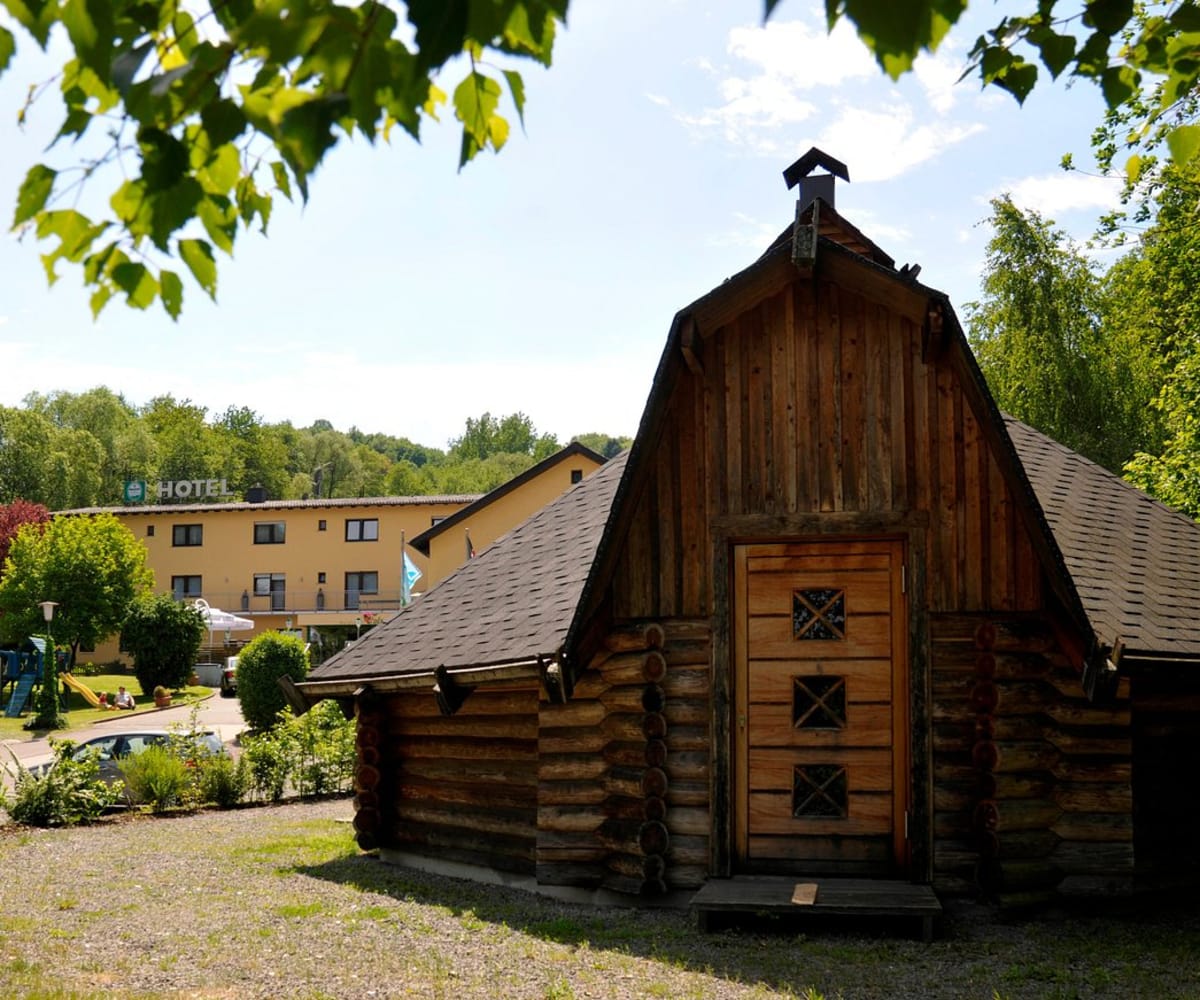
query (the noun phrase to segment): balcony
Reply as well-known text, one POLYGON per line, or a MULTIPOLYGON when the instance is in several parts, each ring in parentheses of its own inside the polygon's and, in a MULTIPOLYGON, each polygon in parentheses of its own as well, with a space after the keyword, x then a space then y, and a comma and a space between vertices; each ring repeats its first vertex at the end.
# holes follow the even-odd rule
POLYGON ((321 587, 310 589, 291 589, 265 594, 236 591, 205 590, 200 594, 188 594, 187 599, 202 597, 212 606, 247 617, 329 613, 369 613, 397 611, 402 607, 400 587, 370 593, 321 587))

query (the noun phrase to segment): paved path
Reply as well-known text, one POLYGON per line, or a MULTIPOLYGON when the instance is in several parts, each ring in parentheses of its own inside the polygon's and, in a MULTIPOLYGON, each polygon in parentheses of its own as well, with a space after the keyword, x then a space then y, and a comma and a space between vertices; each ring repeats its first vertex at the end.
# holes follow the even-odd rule
MULTIPOLYGON (((80 742, 116 729, 167 729, 173 724, 187 724, 194 706, 186 705, 163 709, 142 709, 135 712, 114 712, 111 717, 89 728, 51 734, 57 737, 67 737, 80 742)), ((214 690, 214 694, 199 704, 198 725, 218 733, 224 743, 233 742, 246 727, 241 713, 239 699, 220 697, 214 690)), ((26 766, 33 766, 50 760, 52 756, 47 737, 22 737, 0 740, 0 772, 4 772, 11 763, 10 751, 26 766)))

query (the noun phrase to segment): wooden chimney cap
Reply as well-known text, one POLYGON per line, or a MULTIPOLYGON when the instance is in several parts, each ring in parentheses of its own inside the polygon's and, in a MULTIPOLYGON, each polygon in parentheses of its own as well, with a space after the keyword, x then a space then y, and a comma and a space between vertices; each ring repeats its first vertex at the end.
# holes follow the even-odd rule
POLYGON ((816 147, 812 148, 784 170, 783 175, 788 189, 795 187, 801 179, 807 176, 817 167, 823 167, 833 175, 850 182, 847 165, 816 147))

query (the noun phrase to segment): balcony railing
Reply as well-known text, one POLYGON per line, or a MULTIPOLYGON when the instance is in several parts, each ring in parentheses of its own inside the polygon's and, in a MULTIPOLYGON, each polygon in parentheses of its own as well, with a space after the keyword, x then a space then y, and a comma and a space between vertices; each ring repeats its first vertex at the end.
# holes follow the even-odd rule
POLYGON ((266 594, 255 594, 248 591, 211 591, 206 589, 202 593, 186 595, 187 601, 201 596, 213 607, 236 614, 285 614, 326 611, 330 612, 353 611, 373 612, 398 610, 401 606, 400 588, 384 589, 372 593, 319 587, 315 589, 289 589, 266 594))

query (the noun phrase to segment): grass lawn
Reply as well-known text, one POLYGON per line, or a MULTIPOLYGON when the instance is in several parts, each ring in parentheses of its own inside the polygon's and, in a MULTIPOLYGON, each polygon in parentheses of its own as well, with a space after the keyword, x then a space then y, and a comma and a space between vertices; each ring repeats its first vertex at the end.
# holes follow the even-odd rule
MULTIPOLYGON (((131 674, 115 673, 86 677, 75 674, 75 679, 96 693, 107 692, 111 697, 115 695, 119 686, 124 685, 135 697, 137 708, 132 711, 104 710, 91 707, 80 692, 70 689, 67 706, 68 729, 55 731, 61 733, 87 728, 98 722, 112 720, 115 716, 138 717, 157 712, 151 695, 143 693, 136 677, 131 674)), ((8 718, 0 715, 0 739, 20 738, 29 734, 23 727, 33 714, 30 703, 25 714, 18 718, 8 718)), ((172 693, 172 707, 193 704, 212 694, 213 689, 203 686, 188 686, 172 693)), ((9 693, 7 687, 0 704, 7 704, 9 693)))

